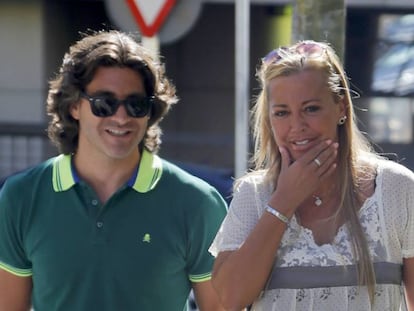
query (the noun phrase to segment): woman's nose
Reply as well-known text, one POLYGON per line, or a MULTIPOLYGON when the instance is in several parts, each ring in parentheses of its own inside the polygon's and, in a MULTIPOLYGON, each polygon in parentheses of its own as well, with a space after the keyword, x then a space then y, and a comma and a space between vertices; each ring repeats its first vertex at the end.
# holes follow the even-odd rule
POLYGON ((305 126, 306 126, 306 122, 302 115, 300 114, 296 114, 298 115, 292 115, 291 122, 291 129, 293 130, 300 131, 304 130, 305 126))

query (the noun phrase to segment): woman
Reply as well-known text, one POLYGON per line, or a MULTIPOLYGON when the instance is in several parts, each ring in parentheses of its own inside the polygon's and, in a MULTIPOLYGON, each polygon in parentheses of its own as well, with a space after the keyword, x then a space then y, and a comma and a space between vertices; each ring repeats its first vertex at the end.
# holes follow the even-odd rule
POLYGON ((270 52, 264 59, 258 73, 262 88, 253 111, 255 146, 254 162, 256 169, 242 177, 235 183, 233 199, 227 215, 210 249, 216 258, 213 274, 213 282, 227 310, 239 310, 251 305, 251 310, 384 310, 414 309, 414 174, 406 168, 375 154, 356 126, 348 81, 338 57, 327 43, 303 41, 289 47, 283 47, 270 52))

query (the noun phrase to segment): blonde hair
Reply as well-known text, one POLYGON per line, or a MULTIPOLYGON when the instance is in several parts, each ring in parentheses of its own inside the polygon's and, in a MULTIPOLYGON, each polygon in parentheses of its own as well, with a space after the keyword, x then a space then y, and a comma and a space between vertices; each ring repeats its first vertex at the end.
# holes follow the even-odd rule
MULTIPOLYGON (((338 169, 339 182, 342 187, 340 191, 339 209, 335 216, 343 215, 347 221, 347 225, 351 236, 354 254, 358 269, 358 276, 359 284, 367 286, 371 301, 373 303, 375 288, 375 276, 366 238, 358 217, 358 211, 364 200, 362 186, 365 178, 373 178, 375 174, 375 169, 368 159, 379 157, 358 128, 354 111, 349 83, 340 61, 334 50, 326 43, 311 41, 300 41, 290 47, 280 48, 271 52, 263 60, 257 72, 257 76, 261 86, 261 91, 257 98, 252 113, 254 144, 254 153, 252 159, 255 170, 265 170, 266 181, 270 183, 277 180, 281 165, 281 156, 276 142, 273 137, 268 110, 268 98, 267 85, 272 79, 283 76, 288 76, 306 70, 318 70, 326 74, 326 81, 337 103, 341 98, 344 103, 347 120, 344 124, 338 127, 338 140, 339 144, 338 157, 338 169), (302 48, 307 45, 317 45, 319 53, 308 53, 302 48), (361 161, 365 158, 369 161, 361 161)), ((275 189, 277 184, 272 184, 275 189)))

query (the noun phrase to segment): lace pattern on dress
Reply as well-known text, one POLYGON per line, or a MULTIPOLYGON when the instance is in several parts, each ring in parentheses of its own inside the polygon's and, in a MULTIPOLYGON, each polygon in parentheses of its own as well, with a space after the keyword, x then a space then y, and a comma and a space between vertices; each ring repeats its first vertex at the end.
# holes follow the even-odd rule
MULTIPOLYGON (((342 225, 339 229, 336 236, 331 244, 317 245, 314 240, 312 231, 299 225, 295 217, 293 217, 283 237, 277 256, 276 267, 304 266, 324 266, 349 265, 355 263, 353 258, 352 247, 349 237, 349 232, 346 224, 342 225)), ((369 249, 374 261, 386 261, 386 253, 380 226, 379 209, 377 201, 369 198, 360 209, 359 216, 362 227, 366 234, 369 249)))

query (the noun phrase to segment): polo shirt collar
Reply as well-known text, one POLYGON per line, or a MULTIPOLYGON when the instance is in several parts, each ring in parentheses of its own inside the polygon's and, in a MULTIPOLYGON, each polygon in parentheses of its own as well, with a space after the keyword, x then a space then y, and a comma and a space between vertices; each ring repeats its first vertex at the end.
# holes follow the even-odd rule
MULTIPOLYGON (((138 174, 134 174, 135 180, 133 179, 128 182, 131 187, 138 192, 145 193, 155 188, 162 175, 162 161, 158 156, 144 149, 142 154, 138 171, 138 174)), ((72 155, 65 155, 61 154, 55 158, 53 165, 52 182, 54 191, 57 192, 66 191, 77 183, 77 179, 72 171, 72 165, 71 163, 72 155)))

